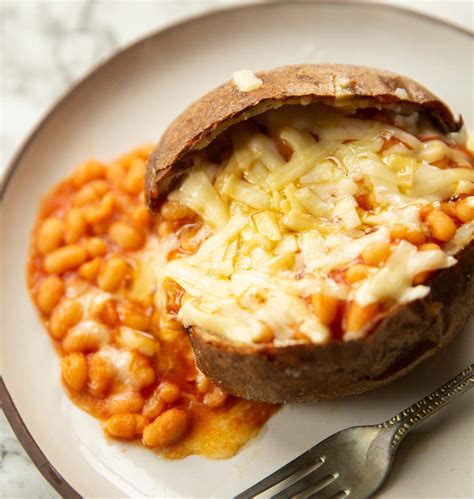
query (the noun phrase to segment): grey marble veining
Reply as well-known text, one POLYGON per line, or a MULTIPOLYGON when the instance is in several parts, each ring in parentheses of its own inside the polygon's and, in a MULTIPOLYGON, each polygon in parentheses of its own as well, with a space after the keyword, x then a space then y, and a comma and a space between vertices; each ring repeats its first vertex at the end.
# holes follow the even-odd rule
MULTIPOLYGON (((128 43, 166 25, 214 8, 239 3, 235 0, 61 0, 49 1, 27 0, 0 0, 0 61, 1 83, 0 134, 0 172, 4 172, 7 162, 21 142, 53 103, 66 91, 68 87, 86 74, 95 65, 128 43)), ((59 497, 32 464, 11 430, 4 416, 0 412, 0 498, 54 498, 59 497)), ((395 0, 391 3, 409 3, 410 7, 443 17, 472 29, 472 21, 469 17, 469 1, 461 2, 395 0)))
POLYGON ((57 493, 53 490, 36 469, 23 449, 8 424, 4 415, 0 411, 0 497, 9 498, 23 498, 54 499, 59 497, 57 493))
MULTIPOLYGON (((173 0, 124 0, 60 0, 43 2, 23 0, 0 0, 1 41, 0 46, 1 94, 0 135, 0 173, 4 172, 7 162, 30 131, 58 98, 75 82, 86 75, 94 66, 128 43, 166 25, 224 4, 237 3, 232 0, 173 0)), ((34 466, 16 438, 4 415, 0 411, 0 498, 50 499, 59 497, 34 466)))
POLYGON ((3 167, 22 139, 57 98, 73 83, 85 75, 92 67, 105 59, 119 48, 144 35, 183 18, 203 12, 219 6, 237 3, 233 0, 156 0, 141 1, 90 0, 30 1, 2 0, 0 4, 1 34, 2 40, 0 58, 0 66, 2 70, 2 115, 0 135, 3 167))

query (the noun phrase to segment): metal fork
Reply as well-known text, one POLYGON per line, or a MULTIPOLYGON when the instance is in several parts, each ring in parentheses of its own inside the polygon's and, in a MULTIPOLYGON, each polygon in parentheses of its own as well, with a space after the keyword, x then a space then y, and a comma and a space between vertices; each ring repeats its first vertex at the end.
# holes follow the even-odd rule
POLYGON ((353 499, 369 498, 382 484, 388 475, 394 455, 402 439, 412 428, 474 386, 474 364, 471 364, 451 380, 422 399, 387 421, 378 425, 354 427, 343 430, 329 437, 239 495, 235 499, 250 498, 267 491, 272 493, 272 497, 281 499, 290 498, 341 498, 349 496, 353 499))

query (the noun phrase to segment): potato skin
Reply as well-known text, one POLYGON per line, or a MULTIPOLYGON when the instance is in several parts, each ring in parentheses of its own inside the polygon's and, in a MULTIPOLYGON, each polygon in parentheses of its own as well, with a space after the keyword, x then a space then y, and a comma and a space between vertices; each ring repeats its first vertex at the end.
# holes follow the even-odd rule
POLYGON ((231 343, 207 332, 193 328, 189 331, 198 366, 212 381, 233 395, 252 400, 272 403, 301 402, 338 398, 368 391, 388 383, 406 374, 422 361, 433 355, 451 342, 474 312, 474 241, 456 256, 458 262, 455 266, 438 272, 430 281, 431 292, 425 298, 397 308, 372 326, 369 336, 363 339, 345 343, 333 342, 322 346, 308 344, 280 347, 231 343))
POLYGON ((338 82, 344 81, 346 86, 343 90, 350 93, 341 100, 349 99, 362 107, 381 105, 387 106, 397 103, 411 106, 412 110, 424 110, 431 114, 442 131, 457 131, 463 121, 456 121, 447 105, 422 85, 411 79, 389 71, 360 66, 337 64, 302 64, 282 67, 257 73, 263 84, 260 88, 250 92, 241 92, 232 81, 225 83, 193 103, 169 126, 149 159, 145 179, 146 200, 151 210, 157 209, 162 188, 162 181, 171 176, 177 175, 188 166, 186 160, 188 153, 196 149, 204 147, 231 125, 283 104, 299 103, 301 98, 333 104, 338 95, 338 82), (398 89, 406 92, 401 99, 398 89))

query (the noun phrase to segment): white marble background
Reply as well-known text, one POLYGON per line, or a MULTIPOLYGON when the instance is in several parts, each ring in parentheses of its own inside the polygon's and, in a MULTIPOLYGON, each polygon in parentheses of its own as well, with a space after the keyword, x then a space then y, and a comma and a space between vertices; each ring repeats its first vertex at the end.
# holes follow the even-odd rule
MULTIPOLYGON (((119 48, 144 35, 177 20, 209 10, 243 2, 235 0, 0 0, 0 62, 1 84, 0 125, 0 174, 4 171, 9 159, 30 131, 55 100, 97 63, 110 55, 119 48)), ((59 497, 32 464, 13 434, 4 416, 0 412, 0 498, 54 498, 59 497)), ((391 0, 396 3, 440 17, 469 29, 473 29, 473 0, 455 1, 391 0)))

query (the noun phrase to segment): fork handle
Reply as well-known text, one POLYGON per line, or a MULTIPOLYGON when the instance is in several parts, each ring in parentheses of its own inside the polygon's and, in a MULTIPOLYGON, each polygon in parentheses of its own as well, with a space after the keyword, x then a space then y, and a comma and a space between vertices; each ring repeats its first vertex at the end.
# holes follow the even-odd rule
POLYGON ((473 363, 449 381, 422 399, 401 412, 387 421, 376 426, 383 428, 389 428, 394 427, 394 433, 391 444, 392 448, 396 448, 407 432, 421 422, 425 420, 433 414, 453 400, 467 391, 474 386, 474 365, 473 363))

